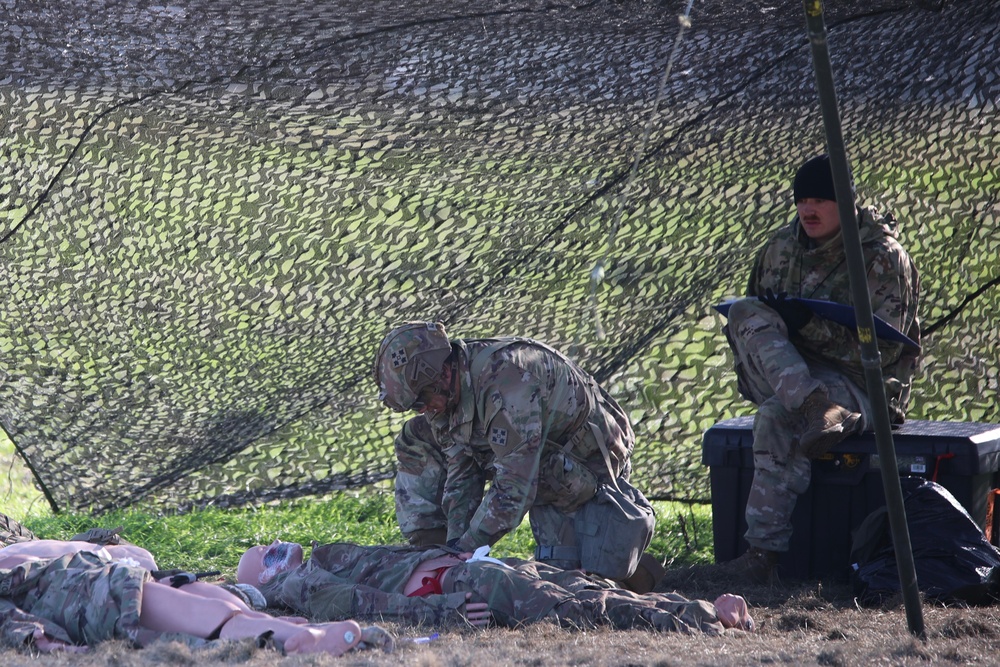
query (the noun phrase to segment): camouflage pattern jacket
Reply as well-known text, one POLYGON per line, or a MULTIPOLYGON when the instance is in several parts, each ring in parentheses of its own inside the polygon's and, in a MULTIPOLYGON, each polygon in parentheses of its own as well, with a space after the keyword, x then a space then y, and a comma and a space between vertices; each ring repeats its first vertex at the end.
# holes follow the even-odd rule
MULTIPOLYGON (((822 300, 853 305, 849 274, 841 234, 815 248, 795 217, 789 225, 779 230, 760 251, 750 277, 747 292, 749 296, 760 296, 768 289, 795 297, 822 300)), ((858 223, 873 313, 919 343, 919 321, 918 317, 919 279, 917 270, 909 256, 898 242, 897 222, 891 215, 881 216, 873 206, 859 209, 858 223)), ((860 344, 855 330, 819 317, 814 317, 791 339, 805 359, 842 372, 864 391, 865 381, 860 352, 860 344)), ((908 345, 879 341, 882 372, 891 415, 896 422, 903 422, 910 394, 912 379, 919 362, 919 351, 908 345)))
POLYGON ((145 569, 116 563, 96 553, 82 552, 56 558, 31 561, 10 569, 0 569, 0 646, 23 647, 31 644, 36 631, 40 630, 53 639, 69 644, 90 645, 109 639, 121 639, 134 642, 138 636, 141 590, 150 575, 145 569))
POLYGON ((573 511, 594 495, 560 491, 573 485, 558 478, 565 465, 551 461, 569 443, 573 458, 600 479, 610 477, 597 438, 599 434, 608 450, 614 476, 628 478, 635 435, 627 418, 615 401, 585 372, 565 356, 545 345, 526 338, 510 338, 453 340, 459 354, 457 370, 460 386, 457 406, 431 420, 435 438, 448 460, 443 500, 450 540, 460 535, 458 546, 465 551, 493 543, 518 526, 532 505, 551 503, 564 512, 573 511), (471 520, 466 509, 475 497, 483 497, 471 520), (483 496, 483 471, 493 479, 489 489, 483 496))
POLYGON ((421 562, 455 552, 444 548, 420 548, 404 546, 363 546, 346 543, 318 544, 314 542, 310 558, 296 569, 279 574, 267 583, 259 586, 269 605, 287 607, 316 621, 341 620, 387 620, 419 624, 459 623, 464 621, 465 593, 419 597, 407 597, 402 593, 406 582, 421 562))

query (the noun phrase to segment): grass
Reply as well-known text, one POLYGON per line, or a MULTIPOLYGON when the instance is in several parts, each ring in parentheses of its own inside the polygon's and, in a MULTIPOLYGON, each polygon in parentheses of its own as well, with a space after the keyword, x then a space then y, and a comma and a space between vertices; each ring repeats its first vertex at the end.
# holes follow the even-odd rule
MULTIPOLYGON (((442 667, 476 664, 608 667, 622 665, 704 665, 789 664, 861 667, 865 665, 992 664, 1000 647, 1000 611, 996 606, 972 610, 927 603, 924 610, 928 638, 920 642, 908 632, 906 616, 898 601, 876 611, 857 607, 849 586, 813 581, 794 586, 757 586, 714 578, 693 565, 711 560, 711 512, 709 507, 654 502, 660 519, 650 552, 664 558, 669 570, 665 586, 691 597, 710 600, 726 589, 746 595, 759 630, 752 634, 732 631, 721 637, 676 633, 658 634, 643 630, 613 631, 603 628, 573 632, 545 623, 522 628, 473 630, 449 627, 417 628, 390 623, 386 626, 398 637, 395 653, 368 652, 335 658, 329 656, 287 657, 243 643, 214 642, 197 650, 178 642, 161 642, 141 651, 131 650, 125 642, 104 642, 84 655, 31 655, 15 650, 0 650, 0 663, 14 667, 94 667, 111 664, 126 667, 150 665, 214 667, 232 666, 391 667, 408 664, 442 667), (441 633, 438 640, 425 644, 410 643, 406 639, 433 633, 441 633)), ((126 537, 156 553, 161 568, 216 569, 231 577, 240 553, 247 546, 277 538, 308 543, 312 538, 370 543, 397 542, 403 539, 394 520, 391 487, 384 485, 327 496, 232 510, 208 509, 182 514, 163 515, 137 508, 96 517, 83 514, 52 514, 38 495, 8 441, 1 441, 0 455, 6 474, 0 486, 1 509, 44 538, 64 538, 91 526, 122 526, 126 537), (22 516, 13 508, 28 508, 22 516)), ((526 522, 496 545, 494 554, 527 556, 532 545, 526 522)))
POLYGON ((33 485, 30 473, 22 460, 17 454, 13 444, 0 429, 0 511, 12 518, 19 521, 32 515, 48 513, 48 506, 42 495, 33 485))
MULTIPOLYGON (((306 498, 254 507, 229 509, 209 508, 182 514, 165 514, 138 507, 110 512, 99 517, 83 513, 53 514, 31 482, 30 475, 7 438, 0 440, 0 463, 5 474, 0 486, 0 511, 45 539, 67 539, 92 527, 122 527, 125 538, 152 551, 161 568, 181 568, 191 570, 219 570, 228 575, 233 573, 240 555, 250 546, 278 539, 302 543, 344 541, 362 544, 390 544, 404 542, 395 520, 391 485, 376 485, 353 491, 337 492, 321 498, 306 498)), ((711 561, 711 509, 706 506, 654 501, 659 521, 649 551, 670 567, 711 561)), ((527 521, 494 546, 494 555, 528 558, 535 546, 527 521)))

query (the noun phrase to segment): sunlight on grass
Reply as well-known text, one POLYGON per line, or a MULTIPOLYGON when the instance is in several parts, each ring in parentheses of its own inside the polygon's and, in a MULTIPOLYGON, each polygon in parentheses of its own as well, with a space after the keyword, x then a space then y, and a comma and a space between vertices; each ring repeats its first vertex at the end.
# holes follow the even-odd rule
MULTIPOLYGON (((10 440, 0 432, 0 512, 23 524, 40 538, 67 539, 92 527, 123 527, 123 537, 154 552, 161 568, 181 568, 191 570, 219 570, 231 576, 241 554, 252 545, 269 543, 275 539, 297 542, 307 546, 314 540, 321 543, 341 541, 363 544, 396 544, 405 542, 395 520, 391 482, 373 485, 363 489, 333 493, 323 498, 307 498, 246 508, 208 508, 183 514, 171 514, 138 506, 95 517, 85 513, 52 513, 10 440)), ((668 567, 712 561, 711 507, 654 500, 658 523, 649 551, 668 567)), ((535 544, 526 518, 521 525, 494 545, 492 554, 499 557, 531 558, 535 544)))
MULTIPOLYGON (((287 501, 256 508, 209 508, 184 514, 163 514, 136 508, 111 512, 98 518, 74 513, 28 515, 21 522, 41 538, 65 539, 92 527, 122 527, 124 538, 148 549, 155 554, 160 567, 194 570, 218 570, 232 576, 240 555, 249 547, 279 539, 309 545, 314 540, 321 543, 343 541, 364 544, 398 544, 404 541, 395 520, 391 488, 384 486, 336 493, 324 498, 287 501)), ((711 508, 655 501, 659 519, 656 533, 649 551, 669 567, 704 561, 711 558, 711 508)), ((492 552, 494 556, 529 558, 535 548, 527 519, 518 528, 495 545, 492 552)))
POLYGON ((1 430, 0 433, 0 512, 20 521, 30 516, 50 514, 50 509, 42 494, 33 484, 31 475, 23 460, 17 454, 13 444, 1 430))

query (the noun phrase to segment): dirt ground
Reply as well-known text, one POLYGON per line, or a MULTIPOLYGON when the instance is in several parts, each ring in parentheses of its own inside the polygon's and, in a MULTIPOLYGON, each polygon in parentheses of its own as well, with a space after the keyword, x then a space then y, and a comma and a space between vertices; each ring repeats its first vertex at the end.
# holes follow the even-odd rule
POLYGON ((924 601, 921 612, 927 638, 918 640, 908 629, 907 613, 899 600, 877 609, 861 609, 854 602, 849 585, 812 582, 787 585, 742 587, 703 576, 698 568, 670 570, 664 587, 677 589, 692 597, 713 599, 723 585, 746 596, 758 627, 754 633, 731 630, 722 636, 659 634, 643 630, 569 630, 545 623, 519 629, 492 628, 487 630, 408 628, 386 624, 399 637, 393 653, 363 652, 336 658, 325 656, 283 657, 269 649, 257 649, 252 642, 216 642, 201 648, 191 648, 175 641, 137 650, 118 642, 105 643, 88 654, 35 656, 17 651, 0 652, 0 664, 11 666, 53 667, 58 665, 136 667, 143 665, 289 665, 358 665, 435 667, 477 665, 540 665, 635 666, 820 665, 831 667, 882 665, 994 665, 1000 650, 1000 607, 960 608, 924 601), (410 639, 440 630, 440 637, 427 643, 414 643, 410 639))

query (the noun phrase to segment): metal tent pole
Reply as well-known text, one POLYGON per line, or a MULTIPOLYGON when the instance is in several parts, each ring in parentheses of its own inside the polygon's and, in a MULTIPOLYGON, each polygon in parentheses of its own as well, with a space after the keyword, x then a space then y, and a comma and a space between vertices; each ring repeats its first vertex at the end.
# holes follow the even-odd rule
POLYGON ((837 198, 857 324, 857 332, 861 345, 861 358, 873 414, 877 448, 902 594, 910 632, 920 638, 926 638, 915 568, 898 471, 881 368, 881 359, 874 331, 874 319, 867 282, 858 224, 843 224, 857 220, 849 166, 842 134, 827 40, 822 0, 804 0, 807 26, 834 184, 837 198))

